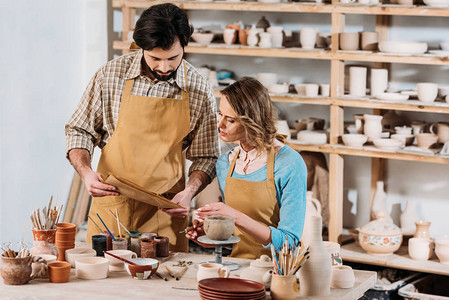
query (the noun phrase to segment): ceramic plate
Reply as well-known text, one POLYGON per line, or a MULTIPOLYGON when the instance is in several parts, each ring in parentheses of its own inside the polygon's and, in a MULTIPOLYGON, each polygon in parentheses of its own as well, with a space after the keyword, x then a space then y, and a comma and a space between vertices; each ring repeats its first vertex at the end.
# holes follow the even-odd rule
POLYGON ((199 281, 198 284, 201 288, 218 292, 231 293, 236 293, 240 294, 245 293, 254 293, 256 294, 262 291, 265 291, 265 288, 263 284, 254 281, 242 279, 234 278, 208 278, 199 281))
POLYGON ((376 98, 380 100, 393 101, 404 101, 408 100, 409 96, 410 95, 407 95, 399 93, 381 93, 377 95, 376 94, 376 98))
POLYGON ((266 295, 265 291, 266 290, 255 293, 233 293, 217 292, 205 289, 204 289, 199 286, 198 289, 201 296, 206 296, 210 298, 219 299, 257 299, 263 297, 266 295))

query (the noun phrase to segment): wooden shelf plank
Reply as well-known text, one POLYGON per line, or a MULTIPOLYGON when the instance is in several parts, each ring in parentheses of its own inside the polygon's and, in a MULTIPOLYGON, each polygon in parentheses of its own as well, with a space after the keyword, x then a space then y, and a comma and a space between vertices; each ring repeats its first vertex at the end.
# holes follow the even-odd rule
POLYGON ((355 4, 316 4, 315 2, 303 3, 270 3, 248 2, 210 1, 212 2, 190 1, 172 1, 168 0, 164 1, 126 0, 112 0, 112 6, 118 8, 125 6, 136 8, 147 8, 152 5, 171 2, 184 9, 191 10, 211 10, 234 11, 274 12, 311 13, 330 13, 359 14, 382 15, 419 16, 426 16, 449 17, 449 9, 445 8, 436 8, 425 6, 417 6, 411 7, 396 5, 382 5, 370 6, 355 4))
POLYGON ((334 105, 348 107, 368 108, 373 109, 385 109, 405 111, 427 112, 436 113, 442 113, 449 114, 449 104, 444 102, 425 103, 421 101, 417 100, 410 100, 403 102, 394 102, 371 99, 367 98, 363 99, 345 98, 341 97, 336 99, 331 100, 333 106, 334 105))
POLYGON ((333 59, 349 61, 377 62, 392 63, 416 64, 437 65, 449 65, 449 57, 440 57, 432 55, 415 55, 411 56, 405 55, 398 55, 382 54, 374 52, 369 53, 361 51, 359 53, 339 50, 338 52, 330 54, 333 59))
POLYGON ((426 261, 418 261, 414 260, 409 257, 407 247, 403 246, 396 252, 394 254, 387 256, 376 256, 368 254, 359 246, 355 245, 354 243, 341 246, 340 253, 343 261, 348 261, 366 264, 370 264, 375 265, 402 269, 414 271, 431 273, 449 276, 449 265, 441 264, 438 259, 434 257, 432 260, 426 261))

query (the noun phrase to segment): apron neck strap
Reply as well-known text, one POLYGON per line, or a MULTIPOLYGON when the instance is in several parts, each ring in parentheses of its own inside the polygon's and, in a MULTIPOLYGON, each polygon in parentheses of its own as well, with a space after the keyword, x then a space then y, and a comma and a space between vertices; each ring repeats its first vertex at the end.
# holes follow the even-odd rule
MULTIPOLYGON (((273 181, 274 179, 274 164, 275 156, 274 145, 271 145, 271 146, 268 151, 267 156, 267 180, 269 181, 273 181)), ((230 165, 228 172, 227 177, 231 177, 235 167, 236 161, 239 155, 240 151, 240 147, 239 147, 230 165)))
POLYGON ((128 96, 132 93, 131 92, 134 82, 134 79, 130 79, 125 81, 125 86, 123 92, 123 94, 121 95, 128 96))

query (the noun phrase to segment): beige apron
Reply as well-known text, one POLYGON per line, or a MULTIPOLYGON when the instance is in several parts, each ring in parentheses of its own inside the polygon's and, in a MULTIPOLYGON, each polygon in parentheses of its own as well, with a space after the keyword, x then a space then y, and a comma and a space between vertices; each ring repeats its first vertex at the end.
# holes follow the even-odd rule
MULTIPOLYGON (((279 220, 279 208, 276 197, 276 192, 274 178, 274 162, 275 152, 273 147, 268 151, 267 164, 267 180, 258 182, 248 181, 232 177, 235 166, 240 150, 238 150, 230 165, 225 184, 225 198, 226 204, 238 210, 262 224, 269 226, 277 227, 279 220)), ((240 238, 240 242, 233 245, 231 256, 234 257, 254 259, 259 258, 263 253, 271 257, 270 249, 265 249, 262 245, 249 235, 236 227, 234 234, 240 238)))
MULTIPOLYGON (((131 95, 134 79, 126 81, 122 96, 118 122, 111 138, 102 151, 97 171, 105 179, 109 172, 124 178, 148 190, 171 198, 185 187, 184 168, 184 163, 182 151, 182 141, 189 132, 190 124, 189 93, 182 90, 182 99, 150 97, 131 95)), ((137 230, 143 232, 153 232, 159 235, 169 237, 171 251, 188 251, 188 239, 178 233, 187 226, 188 218, 171 217, 154 206, 122 196, 107 196, 93 199, 89 215, 98 224, 103 227, 95 213, 98 213, 110 230, 118 234, 117 222, 107 209, 114 211, 117 207, 121 223, 129 230, 137 230)), ((91 236, 99 233, 89 219, 87 237, 90 242, 91 236)), ((188 85, 186 68, 184 63, 186 87, 188 85)))

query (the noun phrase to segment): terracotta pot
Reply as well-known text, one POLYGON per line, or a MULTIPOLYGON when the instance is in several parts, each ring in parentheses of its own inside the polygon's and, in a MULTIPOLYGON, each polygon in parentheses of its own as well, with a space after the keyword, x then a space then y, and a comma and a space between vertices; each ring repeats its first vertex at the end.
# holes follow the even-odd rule
POLYGON ((64 241, 75 240, 76 231, 70 232, 61 232, 57 231, 56 234, 56 241, 64 241))
POLYGON ((66 250, 71 249, 75 248, 74 247, 74 246, 75 245, 71 246, 58 247, 59 253, 57 260, 60 261, 64 261, 66 260, 65 255, 66 250))
POLYGON ((249 29, 242 29, 238 31, 238 39, 240 44, 243 45, 248 45, 247 40, 249 32, 249 29))
POLYGON ((233 217, 217 215, 215 216, 206 217, 204 224, 204 230, 207 237, 213 240, 226 240, 230 238, 233 233, 235 229, 235 225, 233 217))
POLYGON ((39 262, 46 269, 46 261, 39 257, 28 256, 24 258, 13 258, 1 257, 2 261, 1 268, 1 275, 3 279, 4 284, 11 285, 20 285, 28 283, 31 280, 36 278, 41 274, 38 272, 32 276, 32 262, 39 262))
POLYGON ((76 225, 72 223, 57 223, 56 226, 57 226, 57 230, 61 232, 69 232, 76 231, 76 225))
POLYGON ((48 272, 49 274, 50 282, 55 283, 64 283, 69 281, 70 272, 71 268, 71 264, 67 262, 53 262, 48 264, 48 272))

